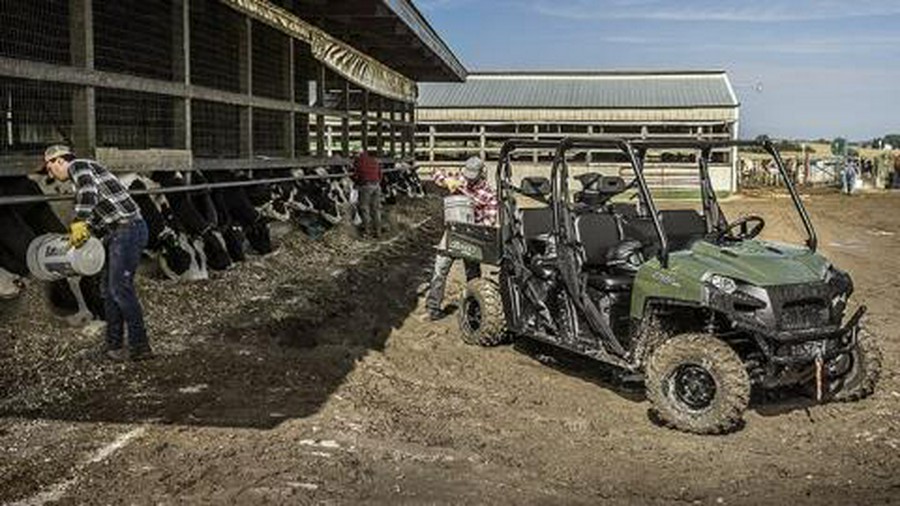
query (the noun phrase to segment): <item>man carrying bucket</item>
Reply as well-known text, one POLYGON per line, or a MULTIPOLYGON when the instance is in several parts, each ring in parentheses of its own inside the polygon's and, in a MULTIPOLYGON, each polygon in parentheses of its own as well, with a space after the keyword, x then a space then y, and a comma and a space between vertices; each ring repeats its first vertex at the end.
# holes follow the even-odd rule
MULTIPOLYGON (((459 176, 449 176, 438 170, 432 179, 436 184, 447 188, 452 195, 465 195, 471 199, 475 224, 495 227, 499 207, 496 193, 489 185, 485 177, 483 161, 478 157, 471 157, 466 162, 459 176)), ((446 232, 438 248, 433 272, 426 298, 427 320, 436 321, 446 316, 442 306, 447 278, 454 259, 442 253, 446 242, 446 232)), ((464 260, 467 281, 480 276, 480 265, 475 261, 464 260)))
POLYGON ((43 170, 59 181, 72 181, 75 188, 75 217, 70 226, 69 244, 78 249, 94 234, 103 237, 106 250, 106 268, 101 285, 105 300, 106 338, 104 356, 114 360, 123 360, 126 355, 123 348, 123 335, 126 327, 128 336, 128 359, 137 360, 152 358, 152 352, 147 338, 141 306, 134 287, 134 276, 148 238, 147 227, 136 204, 123 185, 112 173, 95 161, 76 158, 68 146, 54 145, 45 149, 43 170))

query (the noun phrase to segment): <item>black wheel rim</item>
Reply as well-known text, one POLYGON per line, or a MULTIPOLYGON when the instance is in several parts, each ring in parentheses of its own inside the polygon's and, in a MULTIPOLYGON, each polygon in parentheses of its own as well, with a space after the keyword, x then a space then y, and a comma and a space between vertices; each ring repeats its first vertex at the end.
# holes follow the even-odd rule
POLYGON ((692 410, 702 410, 711 406, 716 394, 716 384, 714 379, 705 367, 694 364, 683 364, 674 371, 671 378, 671 392, 677 401, 692 410))
POLYGON ((467 328, 472 333, 476 332, 480 329, 482 316, 480 304, 476 298, 471 296, 465 298, 464 316, 467 328))

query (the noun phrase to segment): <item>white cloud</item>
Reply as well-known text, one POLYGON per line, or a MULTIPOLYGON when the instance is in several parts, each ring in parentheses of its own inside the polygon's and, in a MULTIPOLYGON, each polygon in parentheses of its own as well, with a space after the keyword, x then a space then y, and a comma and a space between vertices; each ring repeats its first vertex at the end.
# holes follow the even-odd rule
POLYGON ((757 0, 753 2, 742 0, 683 0, 676 2, 669 0, 533 0, 532 8, 542 15, 578 20, 605 20, 630 19, 685 21, 779 22, 836 19, 859 17, 900 15, 900 2, 893 0, 858 0, 851 2, 840 0, 757 0))

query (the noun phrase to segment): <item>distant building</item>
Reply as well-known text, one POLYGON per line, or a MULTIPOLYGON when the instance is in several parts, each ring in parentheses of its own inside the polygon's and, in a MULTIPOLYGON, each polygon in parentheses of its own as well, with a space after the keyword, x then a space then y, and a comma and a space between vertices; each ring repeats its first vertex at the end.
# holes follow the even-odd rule
MULTIPOLYGON (((490 161, 497 160, 502 143, 509 138, 558 140, 567 137, 603 134, 635 138, 672 137, 719 139, 737 138, 739 131, 739 104, 725 71, 661 72, 472 72, 464 83, 421 83, 417 112, 417 157, 422 167, 458 166, 469 156, 478 155, 490 161)), ((663 153, 648 159, 647 173, 651 184, 672 187, 689 184, 696 176, 695 164, 687 153, 663 153)), ((612 174, 628 170, 611 152, 597 151, 575 153, 571 165, 573 172, 591 170, 612 174)), ((730 149, 714 153, 711 172, 715 188, 733 192, 737 186, 736 150, 730 149)), ((519 175, 543 170, 553 157, 549 152, 531 151, 518 156, 519 175)))

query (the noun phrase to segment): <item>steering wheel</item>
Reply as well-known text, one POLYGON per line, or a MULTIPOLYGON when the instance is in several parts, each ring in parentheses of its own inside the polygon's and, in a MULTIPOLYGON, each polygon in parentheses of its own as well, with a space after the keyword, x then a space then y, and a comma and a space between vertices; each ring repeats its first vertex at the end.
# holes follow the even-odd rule
POLYGON ((719 233, 718 240, 726 240, 739 241, 752 239, 759 235, 766 223, 762 217, 755 215, 749 215, 740 218, 731 223, 719 233), (734 233, 737 228, 737 234, 734 233))

